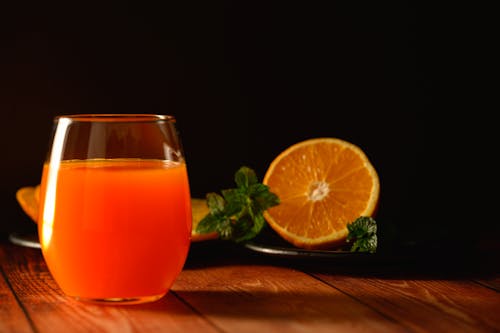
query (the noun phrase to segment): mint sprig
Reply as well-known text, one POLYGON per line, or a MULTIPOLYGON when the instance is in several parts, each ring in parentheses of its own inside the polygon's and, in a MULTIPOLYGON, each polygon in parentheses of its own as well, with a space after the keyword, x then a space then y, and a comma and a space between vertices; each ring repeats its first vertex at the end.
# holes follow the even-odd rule
POLYGON ((375 253, 377 248, 377 225, 375 220, 371 217, 361 216, 351 223, 347 224, 348 233, 347 240, 346 238, 347 243, 352 243, 350 250, 352 252, 364 252, 375 253))
MULTIPOLYGON (((213 192, 206 194, 207 205, 210 211, 197 225, 196 231, 201 234, 215 232, 219 234, 220 239, 238 242, 249 240, 258 235, 266 223, 263 213, 266 209, 278 205, 280 201, 277 195, 271 192, 268 186, 259 182, 255 173, 250 167, 242 166, 235 174, 234 179, 237 187, 223 190, 220 194, 213 192)), ((354 252, 364 252, 375 253, 377 248, 377 225, 375 220, 370 217, 361 216, 347 225, 348 233, 346 242, 351 244, 349 251, 354 252)))
POLYGON ((270 191, 268 186, 259 182, 255 172, 250 167, 242 166, 235 174, 234 179, 237 187, 228 189, 222 190, 220 194, 213 192, 206 194, 207 204, 210 211, 199 223, 196 229, 197 233, 204 233, 217 232, 221 239, 240 242, 254 238, 261 230, 265 224, 265 220, 263 214, 265 210, 280 203, 278 196, 270 191))

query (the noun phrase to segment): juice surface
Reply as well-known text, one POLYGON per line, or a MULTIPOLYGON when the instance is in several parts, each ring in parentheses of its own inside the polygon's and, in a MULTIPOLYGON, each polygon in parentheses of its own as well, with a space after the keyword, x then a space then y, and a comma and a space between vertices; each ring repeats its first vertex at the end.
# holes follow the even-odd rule
POLYGON ((42 179, 39 231, 42 252, 52 275, 66 294, 84 298, 130 298, 165 294, 183 267, 189 248, 191 232, 191 203, 186 165, 182 163, 153 160, 120 159, 113 160, 63 161, 57 170, 50 170, 49 166, 45 164, 42 179))

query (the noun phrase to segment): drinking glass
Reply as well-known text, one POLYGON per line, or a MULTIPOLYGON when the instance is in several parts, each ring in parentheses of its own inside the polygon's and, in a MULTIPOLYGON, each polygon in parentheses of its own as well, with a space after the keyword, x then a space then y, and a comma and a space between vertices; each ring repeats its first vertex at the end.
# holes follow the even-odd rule
POLYGON ((55 117, 50 146, 42 174, 38 232, 42 253, 51 274, 64 293, 79 300, 119 303, 140 303, 157 300, 166 294, 184 266, 189 249, 192 225, 190 192, 187 169, 175 118, 168 115, 136 114, 80 114, 55 117))

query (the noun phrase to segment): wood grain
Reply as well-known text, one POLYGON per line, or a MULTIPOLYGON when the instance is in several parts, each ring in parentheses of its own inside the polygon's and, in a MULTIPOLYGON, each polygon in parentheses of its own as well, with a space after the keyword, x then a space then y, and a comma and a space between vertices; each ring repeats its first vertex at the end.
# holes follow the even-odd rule
POLYGON ((156 302, 138 305, 107 306, 80 302, 63 295, 48 271, 38 249, 12 248, 12 253, 3 265, 5 275, 21 303, 25 309, 37 332, 156 332, 160 331, 177 332, 213 332, 216 330, 207 321, 200 317, 171 293, 156 302))
POLYGON ((197 311, 224 331, 235 332, 332 332, 337 330, 343 332, 403 332, 407 331, 404 327, 385 317, 329 286, 301 272, 289 268, 255 265, 233 265, 220 267, 208 267, 201 269, 186 269, 173 287, 173 291, 194 307, 197 311))
POLYGON ((27 332, 33 332, 30 326, 28 319, 24 313, 10 287, 5 279, 5 275, 2 268, 0 266, 0 332, 18 332, 22 333, 27 332))
POLYGON ((365 278, 326 274, 317 274, 319 278, 387 316, 417 332, 429 332, 429 327, 434 332, 500 332, 500 297, 498 293, 470 281, 448 280, 417 279, 365 278))
POLYGON ((500 332, 500 300, 497 274, 468 276, 436 275, 430 279, 428 273, 420 276, 402 273, 395 268, 378 272, 355 271, 353 266, 341 268, 323 263, 305 265, 294 265, 288 262, 267 261, 260 257, 250 257, 241 252, 230 255, 229 251, 207 253, 205 248, 195 252, 169 293, 159 301, 140 305, 99 305, 77 301, 63 295, 48 271, 40 251, 0 242, 0 332, 163 332, 256 332, 261 333, 312 332, 500 332))

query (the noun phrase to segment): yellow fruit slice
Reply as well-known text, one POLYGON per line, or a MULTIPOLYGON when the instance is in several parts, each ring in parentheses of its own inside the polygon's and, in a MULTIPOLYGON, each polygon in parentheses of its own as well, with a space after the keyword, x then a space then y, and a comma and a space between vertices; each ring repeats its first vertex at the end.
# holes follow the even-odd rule
MULTIPOLYGON (((17 189, 16 198, 19 204, 25 213, 36 223, 38 218, 39 200, 39 195, 40 185, 35 186, 28 186, 17 189)), ((193 223, 192 230, 192 241, 195 242, 219 238, 218 237, 218 233, 214 232, 205 234, 200 234, 196 232, 196 227, 201 220, 209 211, 208 207, 205 199, 191 198, 192 208, 193 223)))
POLYGON ((265 211, 264 215, 269 225, 283 238, 295 246, 308 249, 327 249, 343 244, 348 233, 347 224, 362 216, 373 216, 378 205, 380 188, 378 174, 366 155, 358 146, 337 138, 314 138, 297 143, 287 148, 272 161, 262 181, 280 198, 280 204, 265 211))

